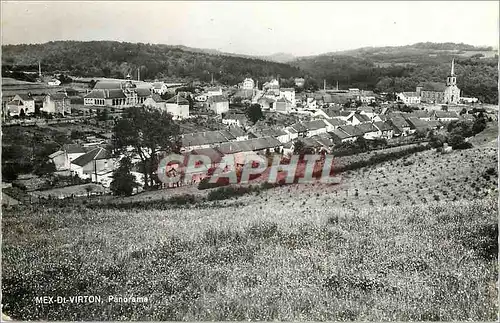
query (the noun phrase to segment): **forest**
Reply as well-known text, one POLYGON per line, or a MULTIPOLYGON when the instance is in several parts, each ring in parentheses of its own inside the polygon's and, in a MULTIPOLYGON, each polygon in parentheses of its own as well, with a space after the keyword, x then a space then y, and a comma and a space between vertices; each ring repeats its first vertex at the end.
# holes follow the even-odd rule
POLYGON ((141 79, 148 80, 160 79, 179 80, 185 81, 190 80, 210 81, 213 75, 214 79, 220 83, 234 85, 240 82, 246 77, 260 78, 265 79, 278 76, 289 77, 300 76, 301 72, 298 68, 285 64, 256 59, 205 53, 185 50, 175 46, 107 41, 80 42, 74 41, 58 41, 41 44, 19 45, 10 45, 2 46, 2 76, 10 70, 38 71, 38 62, 41 62, 42 71, 53 73, 65 73, 76 76, 87 77, 99 77, 122 78, 129 73, 136 79, 138 70, 140 70, 141 79))
POLYGON ((242 57, 186 47, 109 41, 78 42, 74 41, 59 41, 42 44, 2 46, 2 75, 18 78, 22 71, 37 72, 39 60, 45 73, 61 73, 74 76, 122 78, 129 73, 135 78, 139 69, 141 79, 150 80, 202 81, 207 83, 213 77, 216 82, 228 85, 236 85, 246 77, 251 77, 261 84, 273 77, 279 77, 285 87, 293 86, 293 78, 298 77, 305 77, 307 89, 314 90, 321 86, 325 79, 329 87, 335 86, 338 80, 341 89, 356 88, 385 92, 415 91, 416 85, 426 82, 437 82, 444 83, 450 71, 452 58, 455 58, 455 70, 458 86, 462 91, 462 96, 477 97, 481 102, 496 104, 498 100, 498 56, 488 47, 483 48, 465 44, 443 43, 419 43, 412 45, 396 47, 371 47, 299 58, 287 63, 279 63, 248 57, 242 57))

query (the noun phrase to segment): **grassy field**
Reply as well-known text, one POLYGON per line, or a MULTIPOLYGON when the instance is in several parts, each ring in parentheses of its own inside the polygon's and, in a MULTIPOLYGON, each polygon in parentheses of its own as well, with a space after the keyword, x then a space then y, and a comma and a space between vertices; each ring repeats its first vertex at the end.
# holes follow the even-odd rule
POLYGON ((342 174, 344 180, 338 185, 295 185, 276 188, 203 206, 157 210, 134 208, 123 210, 90 209, 84 205, 62 207, 12 208, 3 212, 2 281, 4 312, 15 319, 32 320, 395 320, 471 320, 494 321, 498 311, 498 292, 496 283, 498 275, 497 165, 496 132, 491 129, 475 139, 475 148, 445 154, 425 150, 397 161, 391 161, 342 174), (103 302, 91 304, 36 304, 34 296, 54 296, 101 295, 103 302), (108 295, 148 297, 148 303, 107 303, 108 295))

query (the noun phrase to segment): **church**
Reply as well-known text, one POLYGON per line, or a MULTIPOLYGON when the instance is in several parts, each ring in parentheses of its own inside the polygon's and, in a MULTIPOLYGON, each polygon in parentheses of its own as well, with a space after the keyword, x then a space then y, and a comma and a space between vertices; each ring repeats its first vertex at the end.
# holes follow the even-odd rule
POLYGON ((460 90, 457 86, 456 81, 456 76, 454 72, 454 58, 452 62, 450 75, 447 78, 446 85, 441 83, 431 82, 417 86, 416 89, 416 94, 421 98, 421 102, 425 103, 448 104, 457 104, 460 100, 460 90))

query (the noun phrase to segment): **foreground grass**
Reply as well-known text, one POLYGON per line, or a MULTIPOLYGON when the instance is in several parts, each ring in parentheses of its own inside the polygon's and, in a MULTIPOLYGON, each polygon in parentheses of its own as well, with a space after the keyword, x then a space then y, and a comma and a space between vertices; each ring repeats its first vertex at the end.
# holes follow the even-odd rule
POLYGON ((494 200, 471 201, 430 203, 426 205, 354 209, 333 208, 325 212, 317 208, 285 210, 278 205, 244 206, 205 209, 139 210, 94 210, 83 208, 16 209, 3 212, 3 311, 15 319, 30 320, 275 320, 495 320, 497 311, 497 206, 494 200), (35 304, 34 296, 103 295, 103 304, 35 304), (115 304, 106 302, 108 295, 148 296, 147 304, 115 304))

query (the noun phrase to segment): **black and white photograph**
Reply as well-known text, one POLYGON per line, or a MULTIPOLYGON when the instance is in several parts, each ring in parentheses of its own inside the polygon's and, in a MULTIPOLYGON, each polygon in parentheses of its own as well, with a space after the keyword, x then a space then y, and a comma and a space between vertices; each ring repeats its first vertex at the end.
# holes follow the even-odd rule
POLYGON ((498 321, 498 227, 499 1, 8 1, 1 0, 1 14, 1 321, 426 321, 498 321))

